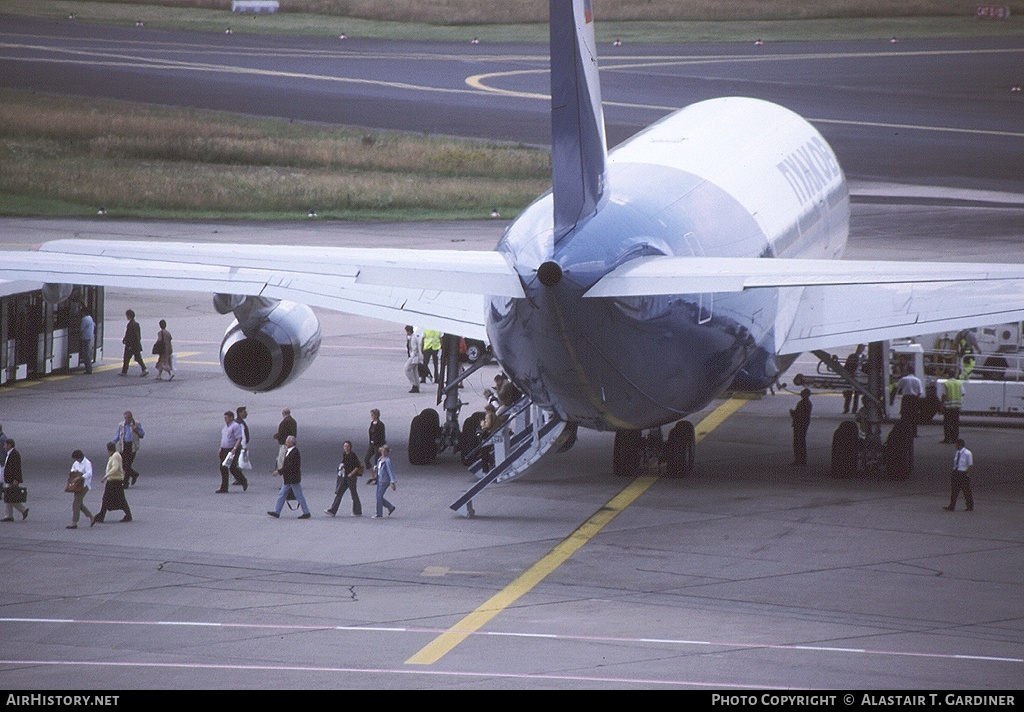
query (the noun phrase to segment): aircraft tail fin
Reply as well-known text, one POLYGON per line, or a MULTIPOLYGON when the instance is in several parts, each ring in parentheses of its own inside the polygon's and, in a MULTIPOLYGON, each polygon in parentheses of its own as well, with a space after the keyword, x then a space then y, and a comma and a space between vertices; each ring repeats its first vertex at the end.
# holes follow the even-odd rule
POLYGON ((554 236, 556 241, 572 231, 578 222, 595 212, 605 191, 607 179, 607 149, 596 54, 596 47, 591 0, 550 0, 551 87, 552 105, 552 177, 554 208, 554 236))

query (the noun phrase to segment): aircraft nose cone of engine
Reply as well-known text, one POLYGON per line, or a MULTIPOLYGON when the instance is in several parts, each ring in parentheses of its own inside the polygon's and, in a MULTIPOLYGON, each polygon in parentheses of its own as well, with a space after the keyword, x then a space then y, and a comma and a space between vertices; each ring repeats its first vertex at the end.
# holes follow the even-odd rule
POLYGON ((562 268, 556 262, 550 261, 546 261, 540 265, 537 271, 537 277, 542 284, 547 287, 552 287, 558 284, 561 280, 563 275, 562 268))

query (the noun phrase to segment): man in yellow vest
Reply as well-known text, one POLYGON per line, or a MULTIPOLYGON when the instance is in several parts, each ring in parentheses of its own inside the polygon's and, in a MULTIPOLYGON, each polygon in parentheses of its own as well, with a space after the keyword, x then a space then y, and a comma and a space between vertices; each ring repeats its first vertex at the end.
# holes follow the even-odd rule
POLYGON ((942 398, 943 408, 944 439, 940 442, 950 444, 956 443, 959 438, 959 425, 964 389, 963 381, 958 378, 951 378, 944 381, 942 398))
MULTIPOLYGON (((438 354, 441 348, 441 336, 440 332, 434 330, 426 329, 423 334, 423 342, 422 346, 423 360, 423 366, 427 376, 431 376, 436 383, 439 379, 438 354), (430 373, 430 365, 432 361, 433 367, 433 374, 430 373)), ((421 383, 425 383, 424 371, 421 371, 421 383)))

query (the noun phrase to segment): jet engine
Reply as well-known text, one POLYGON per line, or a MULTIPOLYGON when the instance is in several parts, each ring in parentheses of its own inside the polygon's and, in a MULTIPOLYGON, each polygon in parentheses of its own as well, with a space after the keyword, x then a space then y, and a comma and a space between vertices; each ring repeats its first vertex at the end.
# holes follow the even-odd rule
POLYGON ((268 391, 281 387, 304 371, 313 361, 319 350, 321 342, 320 324, 311 308, 300 303, 262 298, 219 294, 214 297, 214 305, 220 313, 234 312, 235 320, 227 329, 220 349, 220 359, 223 370, 230 380, 241 389, 254 392, 268 391))

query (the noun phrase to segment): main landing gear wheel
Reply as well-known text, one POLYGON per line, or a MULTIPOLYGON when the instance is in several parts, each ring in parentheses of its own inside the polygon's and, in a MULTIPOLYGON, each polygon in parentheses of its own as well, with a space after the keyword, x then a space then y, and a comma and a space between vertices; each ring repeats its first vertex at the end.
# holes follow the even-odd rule
POLYGON ((640 473, 642 455, 643 439, 642 432, 638 430, 626 430, 622 431, 616 431, 615 435, 613 453, 613 474, 617 476, 634 477, 640 473))
POLYGON ((411 421, 408 450, 409 462, 413 465, 424 465, 432 463, 436 459, 438 448, 437 439, 440 428, 439 416, 434 409, 426 408, 411 421))
POLYGON ((466 466, 472 465, 472 461, 468 456, 479 444, 481 439, 478 434, 480 426, 486 413, 478 411, 469 416, 463 423, 459 444, 462 462, 466 466))
POLYGON ((682 477, 693 470, 695 462, 695 427, 689 422, 684 420, 677 423, 670 432, 665 446, 666 474, 671 477, 682 477))

